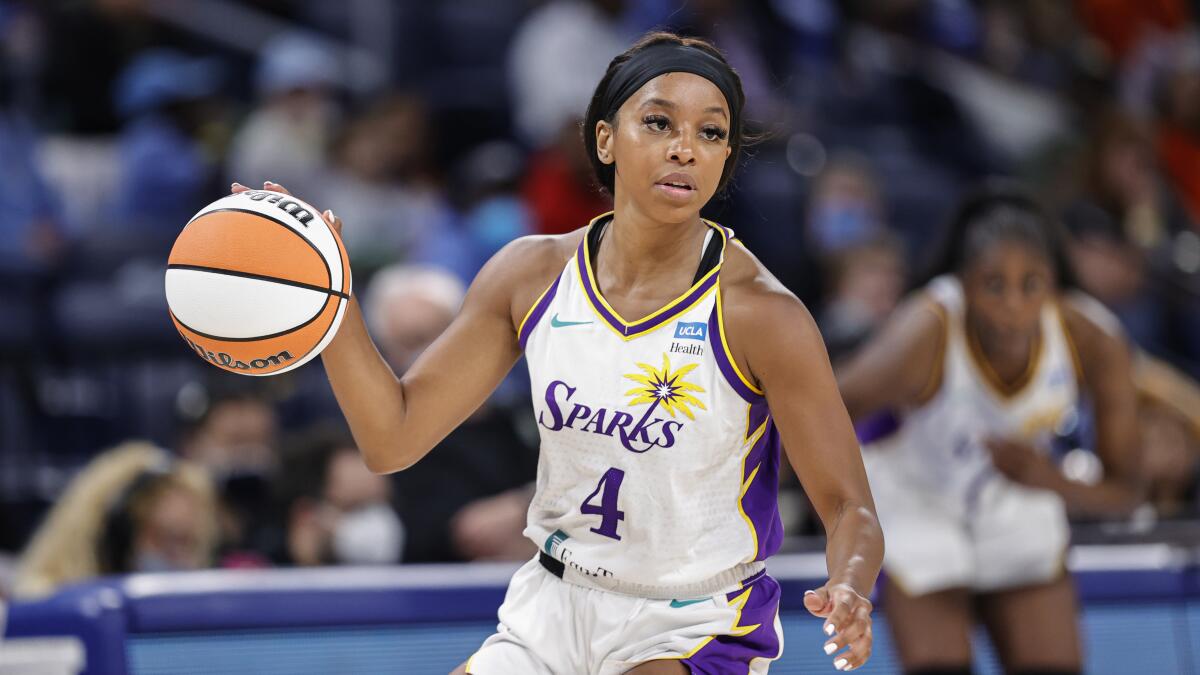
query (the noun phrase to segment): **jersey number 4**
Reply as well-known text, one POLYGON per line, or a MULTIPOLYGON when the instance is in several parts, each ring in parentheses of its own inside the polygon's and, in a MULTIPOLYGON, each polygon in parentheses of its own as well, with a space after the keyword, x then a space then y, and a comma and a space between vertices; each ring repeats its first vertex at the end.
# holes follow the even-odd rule
POLYGON ((624 472, 616 468, 610 468, 604 474, 593 491, 583 502, 580 507, 581 513, 589 515, 598 515, 603 517, 599 527, 590 528, 590 531, 618 540, 622 539, 617 532, 618 521, 624 520, 624 512, 618 509, 618 493, 624 477, 624 472), (600 502, 598 506, 591 501, 599 495, 600 502))

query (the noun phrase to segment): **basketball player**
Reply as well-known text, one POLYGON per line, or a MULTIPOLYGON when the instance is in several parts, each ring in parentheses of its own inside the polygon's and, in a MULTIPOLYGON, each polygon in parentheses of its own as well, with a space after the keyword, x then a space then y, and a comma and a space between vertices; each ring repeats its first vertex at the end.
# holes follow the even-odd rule
POLYGON ((538 477, 525 532, 541 553, 515 573, 499 615, 499 630, 457 671, 483 675, 518 673, 763 673, 782 652, 778 583, 765 574, 764 561, 779 548, 782 534, 775 496, 782 445, 828 530, 828 583, 804 596, 807 609, 825 619, 825 651, 842 671, 865 663, 872 647, 870 594, 881 563, 883 543, 856 441, 819 334, 807 310, 725 228, 700 218, 700 209, 727 184, 740 155, 744 97, 738 76, 710 43, 660 33, 649 35, 611 63, 588 108, 584 139, 600 182, 613 194, 615 209, 569 235, 521 238, 504 248, 479 272, 455 321, 399 379, 378 355, 355 304, 323 357, 331 382, 369 467, 383 473, 411 466, 479 406, 523 352, 528 362, 541 441, 538 477))
POLYGON ((1004 184, 992 184, 965 200, 953 220, 933 280, 899 309, 882 331, 839 371, 839 384, 852 418, 861 419, 880 411, 897 411, 902 422, 898 432, 866 448, 865 459, 887 539, 885 606, 901 660, 908 673, 970 673, 970 633, 976 608, 1008 673, 1075 673, 1081 669, 1076 597, 1063 565, 1068 538, 1067 512, 1096 516, 1122 516, 1138 504, 1135 401, 1130 352, 1111 315, 1085 296, 1071 291, 1058 228, 1025 192, 1004 184), (1055 434, 1071 424, 1080 398, 1089 398, 1096 417, 1096 451, 1104 466, 1104 479, 1092 486, 1066 480, 1047 454, 1055 434))

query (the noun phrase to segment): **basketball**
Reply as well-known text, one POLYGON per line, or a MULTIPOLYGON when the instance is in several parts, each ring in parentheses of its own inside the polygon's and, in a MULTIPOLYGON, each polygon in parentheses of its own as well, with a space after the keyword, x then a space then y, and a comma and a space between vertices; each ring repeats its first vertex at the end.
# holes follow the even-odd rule
POLYGON ((164 287, 172 321, 186 344, 203 359, 225 371, 254 376, 274 375, 295 369, 317 356, 332 339, 344 315, 351 291, 351 275, 346 253, 339 236, 322 219, 317 209, 294 197, 273 191, 251 190, 221 198, 202 209, 184 227, 170 252, 164 287))

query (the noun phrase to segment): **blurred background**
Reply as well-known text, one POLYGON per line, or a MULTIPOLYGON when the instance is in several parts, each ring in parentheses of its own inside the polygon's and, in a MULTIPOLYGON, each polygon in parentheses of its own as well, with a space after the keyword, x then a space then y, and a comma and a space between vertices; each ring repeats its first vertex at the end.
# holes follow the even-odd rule
MULTIPOLYGON (((608 61, 648 29, 663 28, 712 39, 742 75, 752 128, 765 136, 745 160, 728 195, 713 201, 705 215, 732 228, 817 317, 836 364, 884 320, 920 272, 928 246, 963 190, 985 176, 1004 174, 1026 180, 1066 223, 1080 285, 1114 312, 1139 350, 1140 422, 1148 501, 1129 521, 1075 523, 1075 542, 1091 552, 1118 551, 1121 569, 1173 568, 1186 576, 1161 583, 1178 654, 1162 672, 1200 668, 1200 586, 1193 565, 1200 540, 1200 61, 1199 3, 1186 0, 344 0, 0 0, 0 597, 20 607, 99 577, 187 570, 322 567, 321 584, 328 566, 400 565, 373 579, 391 592, 419 577, 427 587, 481 573, 469 618, 477 629, 428 670, 454 667, 485 637, 510 566, 535 552, 520 536, 538 457, 524 366, 519 365, 488 403, 414 469, 390 477, 370 474, 359 460, 318 361, 285 376, 261 379, 230 376, 196 358, 170 326, 162 287, 167 253, 185 221, 235 181, 255 187, 268 178, 343 219, 358 292, 375 339, 399 373, 449 324, 472 277, 490 255, 516 236, 571 231, 610 206, 592 182, 578 128, 585 106, 608 61), (428 577, 402 576, 408 564, 468 562, 471 568, 412 567, 428 577)), ((823 533, 794 477, 785 477, 780 500, 796 578, 823 574, 809 564, 823 533)), ((1063 434, 1059 460, 1072 478, 1096 478, 1086 412, 1063 434)), ((197 644, 155 643, 160 651, 119 650, 120 665, 139 672, 171 672, 197 644)), ((196 631, 186 617, 158 625, 143 616, 141 625, 196 631)), ((1105 568, 1104 557, 1089 556, 1079 572, 1105 568)), ((141 585, 142 598, 179 590, 141 585)), ((1097 597, 1127 581, 1101 580, 1097 597)), ((90 672, 101 662, 85 638, 90 672)), ((133 600, 125 585, 114 602, 133 600)))

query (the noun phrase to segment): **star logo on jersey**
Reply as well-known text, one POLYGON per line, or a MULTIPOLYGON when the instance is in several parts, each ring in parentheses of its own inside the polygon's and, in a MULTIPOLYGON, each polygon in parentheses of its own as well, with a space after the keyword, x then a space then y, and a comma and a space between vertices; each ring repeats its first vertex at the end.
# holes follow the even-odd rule
POLYGON ((624 396, 632 397, 626 405, 637 408, 629 412, 577 399, 576 395, 581 389, 563 380, 553 380, 546 386, 544 397, 545 409, 538 412, 538 424, 550 432, 571 429, 616 438, 626 450, 640 454, 657 447, 666 449, 675 445, 678 433, 687 423, 677 417, 695 421, 694 409, 707 410, 705 404, 692 394, 705 392, 704 388, 685 379, 700 364, 691 363, 674 370, 665 352, 661 368, 642 363, 636 363, 643 373, 623 375, 627 379, 637 382, 639 386, 626 392, 624 396), (667 417, 653 415, 660 410, 666 411, 667 417))
POLYGON ((677 411, 683 413, 688 419, 695 420, 691 407, 707 410, 706 406, 689 392, 704 393, 704 388, 684 380, 685 376, 698 367, 699 363, 691 363, 672 371, 668 356, 664 352, 662 369, 643 363, 636 364, 645 374, 625 374, 625 378, 637 382, 640 386, 625 392, 624 396, 634 396, 627 404, 633 406, 646 404, 650 406, 643 418, 649 417, 656 407, 662 406, 673 419, 677 411))

